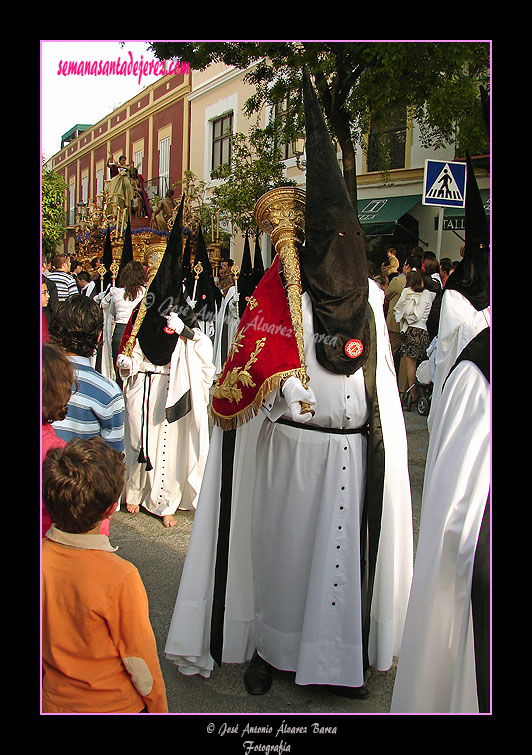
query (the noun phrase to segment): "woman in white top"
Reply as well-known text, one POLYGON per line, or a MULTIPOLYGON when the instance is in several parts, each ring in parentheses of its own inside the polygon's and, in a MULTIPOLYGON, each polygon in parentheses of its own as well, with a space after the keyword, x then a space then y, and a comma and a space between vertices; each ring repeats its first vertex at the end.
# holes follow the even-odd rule
MULTIPOLYGON (((416 372, 418 362, 425 357, 426 350, 430 343, 430 339, 427 329, 427 323, 435 293, 425 289, 421 272, 413 270, 407 274, 405 286, 394 308, 394 315, 396 320, 400 325, 402 340, 399 354, 404 357, 409 386, 415 386, 416 372)), ((418 390, 414 387, 410 392, 414 401, 418 398, 418 390)))
MULTIPOLYGON (((118 287, 111 288, 108 294, 109 300, 109 313, 114 319, 114 327, 112 339, 112 353, 113 365, 115 365, 124 331, 133 311, 143 298, 145 292, 146 276, 144 267, 140 262, 130 261, 124 267, 120 274, 118 281, 118 287)), ((121 387, 121 381, 116 369, 116 379, 121 387)))

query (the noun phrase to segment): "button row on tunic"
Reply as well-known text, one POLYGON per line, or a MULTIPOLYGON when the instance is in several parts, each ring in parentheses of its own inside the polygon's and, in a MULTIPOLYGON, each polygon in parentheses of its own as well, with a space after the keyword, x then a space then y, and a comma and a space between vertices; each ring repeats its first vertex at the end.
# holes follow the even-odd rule
MULTIPOLYGON (((337 603, 336 596, 335 592, 339 586, 339 582, 333 582, 333 599, 330 606, 335 607, 337 603)), ((345 508, 343 502, 342 503, 343 497, 341 494, 340 499, 338 507, 339 512, 343 512, 345 508)), ((337 521, 337 532, 343 534, 343 523, 341 521, 337 521)), ((340 485, 340 489, 341 493, 345 493, 346 485, 340 485)), ((347 468, 347 464, 342 465, 342 472, 346 472, 347 468)), ((337 541, 336 548, 337 551, 341 550, 341 545, 337 541)), ((340 568, 340 563, 336 563, 335 568, 338 569, 340 568)), ((348 451, 349 447, 344 445, 344 451, 348 451)), ((343 518, 343 513, 338 515, 343 518)), ((336 537, 342 537, 339 533, 336 537)))
MULTIPOLYGON (((161 488, 164 484, 164 477, 165 471, 164 473, 165 465, 165 453, 167 438, 168 421, 165 418, 164 423, 163 448, 162 453, 162 460, 161 483, 161 488)), ((168 394, 169 389, 170 379, 170 375, 168 375, 167 387, 166 388, 168 394)), ((159 496, 159 500, 163 498, 163 493, 161 489, 159 496)))

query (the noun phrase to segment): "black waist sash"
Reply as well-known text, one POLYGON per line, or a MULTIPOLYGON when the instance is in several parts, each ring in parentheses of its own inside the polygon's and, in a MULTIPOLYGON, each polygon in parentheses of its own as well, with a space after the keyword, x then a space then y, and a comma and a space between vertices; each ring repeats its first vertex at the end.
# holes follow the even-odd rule
POLYGON ((233 469, 236 429, 231 429, 223 432, 222 445, 222 470, 218 530, 211 622, 210 653, 215 662, 220 666, 222 661, 226 587, 228 563, 231 511, 233 469))
POLYGON ((140 447, 137 462, 146 464, 146 472, 153 469, 149 456, 148 449, 149 425, 149 405, 151 390, 151 383, 153 372, 144 372, 143 396, 142 403, 140 437, 140 447))
POLYGON ((286 425, 300 430, 305 429, 324 433, 344 435, 355 434, 368 434, 369 430, 369 423, 356 428, 332 428, 314 425, 307 423, 299 423, 288 419, 284 417, 282 417, 276 420, 276 423, 286 425))
POLYGON ((372 347, 363 368, 366 392, 369 409, 369 427, 367 449, 366 481, 360 537, 361 568, 362 622, 363 655, 364 673, 369 669, 369 637, 371 617, 371 608, 382 517, 385 464, 385 451, 376 385, 377 339, 373 312, 368 303, 367 311, 372 347))

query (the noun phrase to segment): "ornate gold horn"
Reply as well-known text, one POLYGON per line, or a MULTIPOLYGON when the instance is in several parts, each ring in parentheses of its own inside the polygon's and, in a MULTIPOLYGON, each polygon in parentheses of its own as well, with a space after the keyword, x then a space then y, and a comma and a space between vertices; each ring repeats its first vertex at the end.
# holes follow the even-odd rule
MULTIPOLYGON (((305 364, 302 318, 301 283, 298 246, 303 243, 305 234, 305 192, 301 189, 289 187, 281 187, 270 190, 260 197, 255 206, 254 216, 259 228, 269 235, 281 260, 286 286, 288 303, 300 358, 303 386, 307 387, 309 380, 305 364)), ((314 412, 308 404, 302 402, 302 413, 314 412)))

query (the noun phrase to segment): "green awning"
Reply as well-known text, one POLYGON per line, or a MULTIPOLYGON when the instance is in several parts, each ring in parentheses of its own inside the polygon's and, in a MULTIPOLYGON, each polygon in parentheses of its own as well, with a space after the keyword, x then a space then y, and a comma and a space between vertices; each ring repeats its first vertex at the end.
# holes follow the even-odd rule
POLYGON ((421 195, 416 195, 398 196, 367 199, 358 199, 357 204, 359 220, 363 230, 366 235, 389 235, 393 234, 396 227, 401 218, 413 208, 421 199, 421 195))

